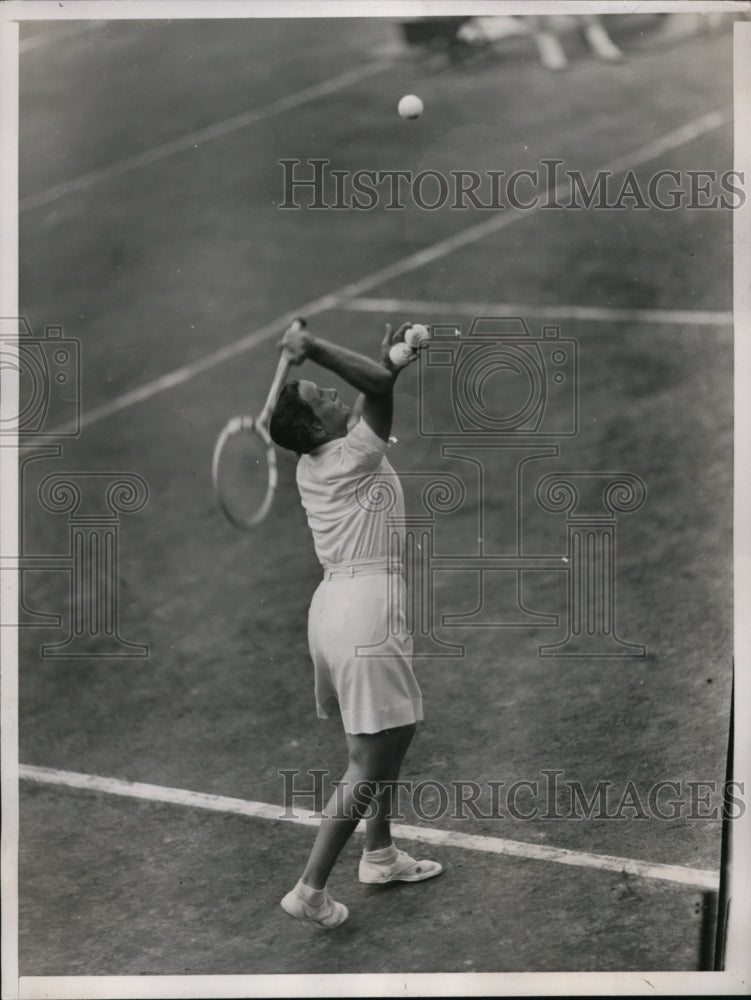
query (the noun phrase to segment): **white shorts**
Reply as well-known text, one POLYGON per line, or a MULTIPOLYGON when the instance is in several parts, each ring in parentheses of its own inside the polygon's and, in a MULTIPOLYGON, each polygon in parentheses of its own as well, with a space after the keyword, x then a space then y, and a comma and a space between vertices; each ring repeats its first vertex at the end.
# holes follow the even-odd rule
POLYGON ((308 632, 309 647, 314 666, 317 715, 323 719, 339 713, 347 734, 374 733, 420 721, 423 717, 421 692, 412 669, 412 636, 407 632, 404 614, 405 585, 402 576, 381 570, 324 579, 315 592, 309 611, 308 632))

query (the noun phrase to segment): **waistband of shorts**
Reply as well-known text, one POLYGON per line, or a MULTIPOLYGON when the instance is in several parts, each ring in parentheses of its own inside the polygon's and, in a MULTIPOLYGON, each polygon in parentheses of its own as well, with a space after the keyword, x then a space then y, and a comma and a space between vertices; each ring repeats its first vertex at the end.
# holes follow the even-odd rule
POLYGON ((357 575, 383 573, 402 573, 402 567, 401 562, 382 558, 339 562, 323 567, 323 579, 328 580, 336 578, 345 578, 357 575))

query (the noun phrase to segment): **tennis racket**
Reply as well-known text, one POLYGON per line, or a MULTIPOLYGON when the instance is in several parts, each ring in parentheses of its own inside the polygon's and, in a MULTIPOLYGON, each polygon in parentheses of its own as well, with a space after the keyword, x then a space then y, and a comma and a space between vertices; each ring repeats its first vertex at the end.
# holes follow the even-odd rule
MULTIPOLYGON (((258 527, 265 519, 271 507, 278 482, 278 471, 275 451, 268 429, 272 414, 292 363, 289 353, 283 349, 264 405, 258 417, 240 415, 230 419, 219 434, 215 444, 212 460, 212 480, 217 501, 229 522, 240 530, 250 531, 258 527)), ((288 329, 299 330, 306 327, 306 320, 297 318, 288 329)))

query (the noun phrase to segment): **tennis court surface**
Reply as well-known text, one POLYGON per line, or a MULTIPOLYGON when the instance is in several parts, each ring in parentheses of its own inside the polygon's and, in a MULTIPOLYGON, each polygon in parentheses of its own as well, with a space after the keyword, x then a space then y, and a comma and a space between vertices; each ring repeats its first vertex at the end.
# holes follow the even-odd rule
MULTIPOLYGON (((284 160, 325 160, 341 171, 524 171, 553 158, 587 178, 608 170, 617 193, 629 171, 643 192, 658 171, 724 173, 732 169, 732 41, 729 27, 664 45, 647 45, 654 18, 608 19, 628 58, 615 66, 596 61, 570 32, 571 69, 549 74, 520 42, 451 62, 404 53, 397 24, 383 19, 36 23, 21 26, 21 309, 36 337, 57 326, 81 358, 75 394, 55 397, 55 419, 75 434, 31 442, 23 469, 23 554, 39 560, 24 572, 19 682, 21 755, 20 972, 23 977, 260 974, 692 971, 711 967, 720 869, 720 796, 725 774, 731 687, 732 209, 716 207, 483 210, 421 207, 311 210, 301 188, 298 209, 284 209, 284 160), (542 353, 549 407, 539 433, 463 444, 440 361, 408 369, 400 380, 391 460, 403 477, 409 510, 425 519, 424 488, 436 479, 463 484, 460 499, 430 513, 433 623, 415 641, 427 716, 406 759, 400 846, 442 861, 446 873, 430 883, 380 890, 356 882, 357 836, 335 869, 331 893, 348 904, 351 920, 328 936, 292 922, 277 905, 297 877, 312 837, 309 798, 282 819, 290 771, 304 791, 318 768, 327 788, 346 764, 339 724, 316 720, 306 636, 306 610, 320 573, 294 485, 294 462, 281 454, 278 498, 261 532, 244 536, 224 522, 213 500, 208 466, 214 439, 227 417, 261 406, 274 370, 280 331, 298 313, 323 337, 374 354, 385 322, 420 321, 468 336, 475 317, 522 321, 542 353), (574 514, 540 486, 554 477, 627 480, 634 500, 593 512, 584 527, 612 538, 618 654, 549 652, 567 638, 574 514), (89 616, 80 643, 59 655, 80 611, 72 585, 75 534, 115 530, 117 640, 89 616), (550 375, 554 337, 578 358, 566 397, 550 375), (48 476, 78 483, 85 498, 76 509, 56 501, 48 476), (126 478, 139 500, 122 501, 113 530, 107 485, 126 478), (420 94, 426 111, 416 122, 399 119, 395 105, 404 93, 420 94), (539 558, 539 562, 478 571, 477 555, 539 558), (477 786, 474 810, 461 804, 477 786)), ((508 371, 486 389, 502 395, 508 371)))

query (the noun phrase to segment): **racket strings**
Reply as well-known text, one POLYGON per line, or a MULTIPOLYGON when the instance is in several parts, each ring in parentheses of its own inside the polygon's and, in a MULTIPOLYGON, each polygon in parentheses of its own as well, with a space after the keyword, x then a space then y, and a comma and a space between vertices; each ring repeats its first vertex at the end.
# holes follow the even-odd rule
POLYGON ((278 480, 277 462, 272 443, 266 434, 249 417, 237 417, 229 422, 217 444, 213 465, 214 486, 219 502, 230 521, 238 527, 248 529, 256 526, 267 515, 278 480))

